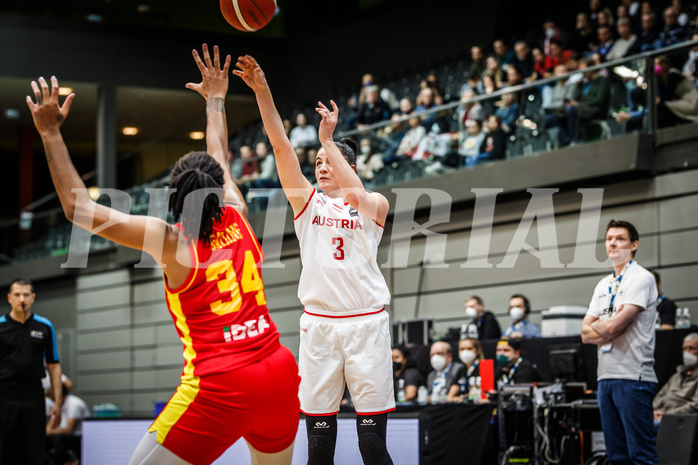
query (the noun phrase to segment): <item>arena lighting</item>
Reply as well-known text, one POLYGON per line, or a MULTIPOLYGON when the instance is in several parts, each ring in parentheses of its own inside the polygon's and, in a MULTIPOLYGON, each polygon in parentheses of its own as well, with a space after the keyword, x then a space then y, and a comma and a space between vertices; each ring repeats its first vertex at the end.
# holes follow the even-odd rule
POLYGON ((192 131, 194 132, 190 132, 189 137, 193 140, 200 140, 204 139, 205 135, 205 133, 201 131, 192 131))
POLYGON ((123 135, 132 136, 137 135, 139 131, 138 128, 134 127, 123 127, 122 130, 123 135))
POLYGON ((73 88, 69 87, 60 87, 59 90, 59 95, 62 96, 66 96, 71 94, 72 92, 73 94, 73 88))
POLYGON ((95 186, 90 186, 92 187, 87 188, 88 194, 91 199, 95 201, 100 197, 100 191, 99 187, 95 186))

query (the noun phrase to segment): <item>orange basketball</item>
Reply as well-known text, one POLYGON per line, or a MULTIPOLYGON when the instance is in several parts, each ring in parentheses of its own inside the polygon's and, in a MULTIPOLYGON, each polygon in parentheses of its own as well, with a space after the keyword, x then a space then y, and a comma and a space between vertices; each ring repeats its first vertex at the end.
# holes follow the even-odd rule
POLYGON ((220 8, 223 15, 227 22, 237 29, 246 32, 254 32, 266 26, 273 17, 277 7, 276 0, 220 0, 220 8))

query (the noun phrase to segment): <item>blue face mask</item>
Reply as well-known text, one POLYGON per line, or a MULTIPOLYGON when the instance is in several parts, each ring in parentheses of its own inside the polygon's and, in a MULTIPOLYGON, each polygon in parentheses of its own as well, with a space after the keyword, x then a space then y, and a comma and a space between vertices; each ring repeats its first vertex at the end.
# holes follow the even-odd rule
POLYGON ((508 365, 511 361, 507 356, 503 354, 499 354, 496 358, 497 363, 500 367, 504 367, 508 365))

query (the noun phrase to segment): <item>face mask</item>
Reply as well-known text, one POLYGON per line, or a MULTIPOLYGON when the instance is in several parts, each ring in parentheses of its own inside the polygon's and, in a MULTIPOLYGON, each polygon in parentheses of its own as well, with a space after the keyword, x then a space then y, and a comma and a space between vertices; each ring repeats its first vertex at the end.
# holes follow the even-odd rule
POLYGON ((698 357, 690 352, 684 350, 683 355, 683 362, 685 366, 689 367, 694 366, 698 364, 698 357))
POLYGON ((661 76, 663 73, 663 69, 661 65, 655 65, 654 68, 655 74, 661 76))
POLYGON ((476 318, 477 316, 477 311, 475 308, 471 307, 466 307, 465 310, 466 316, 470 318, 476 318))
POLYGON ((441 371, 446 365, 446 359, 445 357, 441 355, 436 354, 431 357, 430 362, 433 369, 437 371, 441 371))
POLYGON ((557 32, 555 28, 548 28, 545 30, 545 34, 547 38, 552 38, 556 35, 556 31, 557 32))
POLYGON ((503 354, 499 354, 496 358, 497 363, 500 367, 504 367, 509 364, 511 360, 505 355, 503 354))
POLYGON ((398 362, 394 361, 393 362, 393 371, 396 372, 400 370, 402 368, 402 364, 398 362))
POLYGON ((459 352, 459 357, 462 362, 467 365, 471 364, 476 358, 477 357, 475 352, 471 350, 466 349, 459 352))
POLYGON ((524 315, 524 311, 522 308, 518 307, 514 307, 509 310, 510 317, 511 316, 515 321, 519 321, 523 319, 524 315))
POLYGON ((369 146, 361 146, 360 149, 361 153, 364 154, 369 154, 371 150, 371 147, 369 146))

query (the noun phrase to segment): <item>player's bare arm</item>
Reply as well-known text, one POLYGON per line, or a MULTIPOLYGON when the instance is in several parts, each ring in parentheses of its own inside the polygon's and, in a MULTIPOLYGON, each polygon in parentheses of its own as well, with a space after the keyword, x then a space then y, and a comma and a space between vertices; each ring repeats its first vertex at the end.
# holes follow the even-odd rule
POLYGON ((192 54, 195 62, 202 76, 201 83, 187 83, 185 87, 197 92, 206 99, 206 112, 207 118, 206 137, 207 153, 217 161, 223 170, 224 174, 224 203, 232 206, 238 210, 245 216, 247 215, 247 208, 242 195, 235 182, 227 158, 228 136, 225 109, 225 99, 228 89, 228 76, 231 58, 228 54, 222 67, 218 45, 213 47, 213 61, 207 45, 203 43, 202 48, 203 61, 197 50, 193 50, 192 54))
POLYGON ((259 65, 253 57, 246 55, 238 58, 233 74, 241 78, 255 93, 263 123, 275 156, 279 179, 295 215, 299 214, 304 208, 313 192, 314 188, 303 174, 294 149, 284 130, 282 120, 275 106, 271 92, 264 73, 259 65))
POLYGON ((379 225, 384 226, 388 214, 389 204, 386 198, 382 194, 366 192, 360 179, 353 168, 346 161, 334 142, 332 137, 337 123, 339 110, 335 102, 331 100, 332 110, 328 109, 322 102, 318 102, 316 110, 322 117, 318 132, 319 140, 329 159, 332 166, 333 174, 342 192, 342 197, 357 210, 367 217, 372 219, 379 225))

